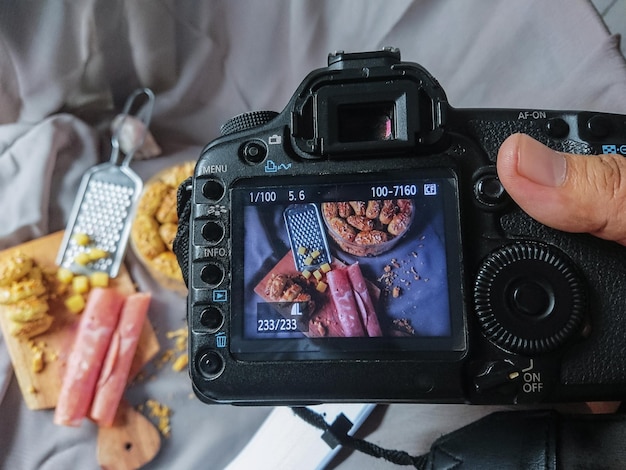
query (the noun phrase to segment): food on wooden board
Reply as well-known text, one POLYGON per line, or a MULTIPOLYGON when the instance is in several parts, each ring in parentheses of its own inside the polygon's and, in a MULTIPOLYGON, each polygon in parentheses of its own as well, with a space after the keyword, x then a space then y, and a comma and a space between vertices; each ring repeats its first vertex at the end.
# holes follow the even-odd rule
POLYGON ((150 293, 136 293, 131 295, 125 300, 116 329, 113 335, 101 373, 96 387, 96 391, 91 410, 91 418, 102 426, 109 426, 113 424, 116 412, 128 380, 130 370, 147 314, 151 298, 150 293))
POLYGON ((135 293, 126 297, 113 288, 94 288, 91 292, 84 312, 79 325, 77 335, 69 357, 55 413, 54 422, 59 425, 78 426, 87 415, 103 427, 112 425, 127 382, 132 364, 146 319, 151 297, 150 293, 135 293))
POLYGON ((9 320, 9 334, 17 338, 28 339, 43 333, 49 329, 53 322, 53 317, 49 314, 48 291, 42 271, 31 257, 18 250, 0 260, 0 314, 6 315, 9 320))
POLYGON ((84 311, 81 318, 76 337, 67 364, 54 416, 54 423, 60 425, 79 426, 89 411, 102 365, 104 360, 125 299, 123 295, 113 288, 96 288, 91 291, 84 311))

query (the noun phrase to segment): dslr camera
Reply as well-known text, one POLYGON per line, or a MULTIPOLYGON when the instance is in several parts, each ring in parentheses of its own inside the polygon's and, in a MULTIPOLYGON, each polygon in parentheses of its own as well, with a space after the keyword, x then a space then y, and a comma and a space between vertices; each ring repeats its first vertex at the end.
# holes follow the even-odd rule
POLYGON ((495 165, 499 146, 512 133, 526 133, 556 150, 581 154, 626 153, 626 116, 602 113, 527 109, 454 109, 441 86, 421 65, 402 61, 398 49, 387 48, 374 52, 329 54, 327 67, 310 72, 282 112, 255 111, 234 117, 222 127, 222 136, 205 146, 187 187, 177 248, 188 287, 189 367, 194 390, 205 403, 297 405, 325 402, 440 402, 499 404, 623 399, 626 395, 626 248, 585 234, 560 233, 533 220, 511 201, 498 179, 495 165))

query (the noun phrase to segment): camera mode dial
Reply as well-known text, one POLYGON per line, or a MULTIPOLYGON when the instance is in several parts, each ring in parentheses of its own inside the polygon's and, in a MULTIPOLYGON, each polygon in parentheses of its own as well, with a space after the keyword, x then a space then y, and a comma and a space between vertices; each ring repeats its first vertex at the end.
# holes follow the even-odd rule
POLYGON ((586 304, 584 285, 571 261, 562 253, 546 245, 532 242, 526 242, 503 247, 489 255, 484 261, 478 272, 474 288, 476 313, 480 324, 487 338, 507 351, 530 355, 555 350, 581 328, 586 304))
POLYGON ((221 136, 226 136, 235 133, 249 130, 267 123, 277 117, 279 113, 272 111, 254 111, 237 115, 227 121, 221 126, 220 130, 221 136))

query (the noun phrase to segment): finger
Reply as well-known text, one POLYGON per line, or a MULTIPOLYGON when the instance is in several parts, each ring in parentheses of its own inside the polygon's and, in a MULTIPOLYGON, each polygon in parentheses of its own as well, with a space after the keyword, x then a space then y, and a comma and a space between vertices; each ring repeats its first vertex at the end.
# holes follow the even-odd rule
POLYGON ((571 232, 587 232, 599 237, 626 245, 626 158, 618 155, 581 156, 556 152, 528 136, 521 134, 515 134, 506 139, 499 151, 497 162, 498 175, 507 192, 520 207, 532 217, 544 224, 560 230, 571 232))

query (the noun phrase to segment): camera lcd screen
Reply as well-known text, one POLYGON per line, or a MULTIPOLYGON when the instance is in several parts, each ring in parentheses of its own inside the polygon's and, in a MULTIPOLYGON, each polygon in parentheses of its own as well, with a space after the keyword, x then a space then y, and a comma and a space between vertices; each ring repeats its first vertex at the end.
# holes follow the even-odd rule
POLYGON ((289 177, 279 184, 265 185, 254 182, 240 182, 231 190, 233 233, 233 293, 231 318, 231 352, 251 358, 317 359, 409 352, 458 351, 464 347, 458 202, 455 176, 449 171, 428 169, 410 177, 405 175, 333 177, 289 177))

